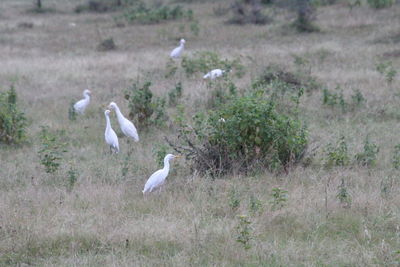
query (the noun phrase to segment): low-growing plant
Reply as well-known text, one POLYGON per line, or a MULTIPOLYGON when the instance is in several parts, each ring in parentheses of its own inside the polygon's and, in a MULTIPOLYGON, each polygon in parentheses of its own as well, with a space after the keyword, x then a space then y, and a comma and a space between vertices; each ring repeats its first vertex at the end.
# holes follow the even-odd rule
POLYGON ((272 210, 278 210, 285 206, 286 203, 288 199, 288 192, 289 191, 278 188, 273 188, 272 191, 272 195, 271 193, 272 198, 270 202, 272 206, 272 210))
POLYGON ((282 168, 286 170, 293 164, 299 161, 304 154, 307 144, 307 131, 300 121, 278 112, 273 101, 253 95, 248 95, 241 97, 237 97, 209 112, 206 116, 199 116, 194 118, 194 126, 187 126, 179 129, 179 145, 169 142, 172 147, 179 152, 185 154, 188 159, 192 160, 192 167, 202 173, 209 173, 214 176, 234 171, 246 171, 251 167, 259 166, 266 167, 272 170, 282 168))
POLYGON ((351 101, 346 100, 344 96, 343 91, 340 87, 341 86, 337 86, 334 90, 330 90, 326 88, 323 89, 322 101, 323 105, 328 106, 333 109, 338 108, 343 112, 341 113, 345 113, 349 111, 353 111, 357 108, 361 107, 366 100, 362 94, 359 90, 355 90, 353 94, 352 96, 351 94, 351 101))
POLYGON ((173 89, 168 92, 168 102, 169 106, 176 106, 178 102, 178 101, 182 96, 183 88, 182 86, 182 82, 178 82, 173 89))
POLYGON ((228 76, 225 76, 219 79, 209 81, 207 85, 208 89, 211 93, 210 97, 207 101, 207 107, 210 108, 214 108, 219 106, 228 102, 233 98, 237 96, 237 88, 236 86, 228 76))
POLYGON ((252 195, 250 197, 249 204, 249 208, 252 213, 255 213, 261 210, 262 208, 262 203, 256 196, 252 195))
POLYGON ((244 246, 242 247, 247 250, 251 248, 252 233, 251 222, 247 215, 239 215, 238 217, 239 221, 237 226, 236 228, 237 232, 236 241, 244 246))
POLYGON ((394 0, 367 0, 369 6, 376 9, 386 8, 390 7, 394 4, 394 0))
POLYGON ((336 196, 344 208, 351 208, 352 198, 349 192, 345 183, 344 178, 342 178, 341 181, 341 183, 338 188, 338 192, 336 196))
POLYGON ((68 117, 70 121, 75 121, 77 117, 77 116, 76 112, 74 108, 75 101, 73 100, 71 100, 68 110, 68 117))
POLYGON ((165 112, 165 106, 166 102, 164 98, 153 97, 153 94, 150 89, 151 84, 152 83, 148 81, 142 84, 136 82, 126 90, 125 95, 125 99, 129 100, 129 108, 130 110, 128 115, 130 119, 137 121, 139 127, 147 127, 151 125, 160 125, 164 122, 166 117, 165 112))
POLYGON ((364 148, 363 152, 358 153, 354 156, 359 165, 371 167, 376 165, 377 157, 379 151, 379 147, 375 144, 370 142, 368 136, 367 136, 364 143, 364 148))
POLYGON ((65 153, 67 152, 66 147, 66 143, 62 142, 61 138, 65 133, 62 131, 51 131, 46 125, 41 127, 40 135, 41 147, 38 153, 40 159, 40 163, 44 166, 46 172, 51 174, 56 172, 61 164, 65 153))
POLYGON ((400 144, 399 144, 395 146, 394 149, 392 157, 392 164, 395 169, 398 170, 400 169, 400 144))
POLYGON ((271 22, 273 20, 263 12, 262 6, 260 0, 250 0, 252 1, 244 0, 236 0, 231 6, 231 10, 234 16, 227 22, 234 24, 249 24, 247 23, 256 24, 266 24, 271 22))
POLYGON ((204 74, 214 69, 218 68, 227 71, 233 71, 235 76, 242 77, 245 73, 245 69, 241 62, 239 58, 231 60, 225 59, 221 59, 216 53, 208 51, 203 51, 201 52, 195 52, 192 57, 184 56, 181 62, 181 65, 187 76, 189 77, 196 73, 200 72, 200 73, 204 74))
POLYGON ((348 148, 347 143, 344 136, 341 136, 340 138, 334 146, 331 142, 328 144, 325 150, 326 156, 326 160, 325 165, 326 167, 339 166, 345 166, 349 164, 350 162, 350 158, 348 152, 348 148))
POLYGON ((78 175, 78 171, 75 169, 71 167, 68 171, 67 174, 67 182, 66 186, 68 191, 70 192, 72 191, 74 186, 77 181, 78 175))
POLYGON ((0 92, 0 143, 9 144, 16 144, 20 143, 25 140, 26 136, 26 132, 27 120, 24 113, 20 111, 17 105, 17 95, 14 86, 11 86, 9 90, 5 92, 0 92))
POLYGON ((234 210, 237 209, 240 205, 241 201, 240 200, 240 196, 238 192, 235 188, 232 188, 229 194, 229 205, 233 211, 234 210))
POLYGON ((181 5, 177 5, 173 6, 169 5, 160 5, 148 6, 145 2, 139 1, 137 3, 127 8, 123 14, 123 18, 130 23, 151 24, 159 23, 164 21, 182 19, 193 20, 193 11, 190 9, 185 10, 181 5))
POLYGON ((316 13, 315 6, 312 5, 310 0, 296 0, 297 16, 296 20, 294 21, 293 26, 300 32, 314 32, 319 31, 319 28, 312 22, 314 21, 316 17, 316 13))
POLYGON ((386 81, 389 85, 392 84, 393 81, 397 73, 396 69, 394 68, 391 61, 386 61, 388 62, 383 62, 376 65, 376 70, 385 77, 386 81))

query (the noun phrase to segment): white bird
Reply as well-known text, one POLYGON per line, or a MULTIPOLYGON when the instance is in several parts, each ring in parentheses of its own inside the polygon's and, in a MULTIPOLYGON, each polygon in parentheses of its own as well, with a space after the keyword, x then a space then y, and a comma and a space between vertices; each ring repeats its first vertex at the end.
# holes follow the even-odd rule
POLYGON ((109 108, 114 109, 116 113, 118 122, 120 126, 120 128, 124 135, 131 138, 136 142, 140 141, 139 140, 139 137, 137 131, 137 130, 133 123, 124 117, 116 103, 112 102, 109 104, 109 108))
POLYGON ((214 69, 212 70, 203 76, 203 79, 210 79, 212 80, 223 75, 225 72, 225 70, 218 69, 214 69))
POLYGON ((185 40, 183 39, 180 40, 180 45, 171 51, 173 52, 170 53, 170 57, 174 59, 179 58, 181 55, 184 49, 185 40))
POLYGON ((84 114, 84 112, 88 105, 89 105, 91 92, 91 91, 87 89, 83 91, 83 96, 84 98, 75 103, 73 107, 74 107, 75 112, 79 113, 80 114, 84 114))
POLYGON ((170 166, 169 163, 170 160, 175 158, 179 158, 181 156, 176 156, 171 154, 167 154, 164 159, 164 165, 163 169, 161 169, 152 174, 147 181, 144 187, 143 194, 148 193, 146 192, 151 192, 155 189, 160 188, 161 190, 161 187, 164 183, 166 178, 168 175, 170 166))
POLYGON ((115 154, 119 152, 119 145, 118 138, 114 130, 112 129, 110 121, 109 115, 111 111, 109 110, 105 110, 104 114, 105 114, 106 121, 105 138, 106 143, 110 146, 110 151, 111 153, 114 149, 115 154))

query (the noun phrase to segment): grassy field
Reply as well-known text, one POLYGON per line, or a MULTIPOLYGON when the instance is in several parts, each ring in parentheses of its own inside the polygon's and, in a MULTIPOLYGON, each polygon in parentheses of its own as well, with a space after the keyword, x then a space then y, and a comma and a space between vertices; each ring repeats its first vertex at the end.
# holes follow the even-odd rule
MULTIPOLYGON (((226 2, 208 2, 183 5, 193 10, 200 30, 197 36, 186 26, 182 32, 182 21, 176 21, 153 25, 132 25, 117 27, 113 18, 119 13, 73 13, 74 7, 83 1, 44 0, 44 5, 55 10, 40 14, 29 12, 33 1, 21 0, 1 0, 0 5, 0 90, 5 91, 13 84, 17 91, 19 104, 29 119, 27 142, 19 146, 0 145, 0 266, 14 265, 59 266, 244 266, 398 266, 400 262, 400 222, 399 171, 392 167, 394 146, 400 143, 399 77, 395 77, 391 84, 375 69, 379 63, 391 61, 396 70, 400 65, 399 33, 400 29, 399 5, 376 11, 365 5, 350 10, 343 3, 319 8, 316 23, 322 31, 303 35, 287 27, 294 16, 282 11, 277 12, 273 22, 265 26, 224 24, 230 15, 216 16, 213 11, 226 2), (196 51, 214 51, 224 58, 240 58, 246 69, 245 77, 232 79, 239 88, 246 88, 263 68, 273 63, 282 65, 289 70, 296 70, 295 56, 308 60, 306 66, 324 87, 304 96, 300 104, 300 117, 309 126, 309 148, 316 148, 311 164, 294 166, 289 173, 258 172, 252 176, 230 175, 214 180, 191 173, 184 159, 176 160, 162 192, 143 197, 141 191, 148 177, 158 168, 154 152, 161 145, 165 145, 164 137, 176 138, 176 130, 169 124, 144 130, 139 128, 140 142, 134 143, 120 137, 121 154, 111 156, 104 141, 105 118, 103 113, 110 101, 118 103, 124 114, 129 112, 124 92, 136 79, 151 80, 153 92, 160 97, 165 96, 180 80, 183 85, 183 103, 188 117, 205 108, 204 103, 210 95, 200 73, 188 79, 181 70, 171 78, 164 78, 170 52, 183 36, 186 40, 185 55, 191 55, 196 51), (64 131, 68 149, 56 174, 46 174, 39 158, 41 126, 64 131), (350 101, 355 89, 367 100, 360 108, 343 113, 340 107, 328 107, 322 103, 323 88, 333 91, 339 85, 345 98, 350 101), (346 166, 325 168, 326 148, 329 143, 335 144, 343 134, 352 162, 346 166), (368 168, 354 163, 354 155, 362 151, 366 136, 379 147, 376 165, 368 168), (86 114, 73 121, 68 120, 68 108, 72 100, 78 100, 86 87, 92 91, 92 99, 86 114), (106 52, 95 50, 99 42, 112 36, 118 49, 106 52), (282 207, 273 207, 273 187, 287 191, 287 200, 282 200, 282 207), (68 187, 70 170, 75 171, 77 180, 72 189, 68 187), (33 28, 21 27, 22 22, 33 23, 33 28), (247 242, 249 248, 237 241, 239 236, 247 242)), ((111 119, 114 130, 120 132, 114 114, 111 119)), ((177 110, 172 107, 166 111, 171 120, 177 110)))

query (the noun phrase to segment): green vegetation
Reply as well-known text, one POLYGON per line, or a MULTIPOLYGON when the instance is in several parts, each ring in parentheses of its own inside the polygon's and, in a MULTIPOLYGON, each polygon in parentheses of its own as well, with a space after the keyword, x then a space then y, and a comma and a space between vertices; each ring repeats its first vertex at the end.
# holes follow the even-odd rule
POLYGON ((16 144, 20 143, 25 140, 26 136, 26 118, 24 113, 20 111, 17 105, 17 95, 14 86, 11 86, 9 90, 5 92, 0 92, 0 143, 9 144, 16 144))
POLYGON ((48 128, 43 126, 40 133, 41 147, 38 153, 40 159, 40 163, 44 166, 46 172, 52 174, 56 172, 59 168, 63 159, 64 153, 68 151, 64 148, 66 147, 66 143, 62 142, 61 138, 65 133, 62 131, 53 131, 48 128))

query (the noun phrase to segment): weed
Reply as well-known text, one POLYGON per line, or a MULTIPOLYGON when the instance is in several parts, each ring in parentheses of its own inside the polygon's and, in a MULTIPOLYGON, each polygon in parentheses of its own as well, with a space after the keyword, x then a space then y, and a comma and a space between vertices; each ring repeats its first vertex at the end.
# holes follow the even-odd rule
POLYGON ((171 59, 167 62, 165 70, 166 68, 165 74, 165 78, 169 78, 174 76, 176 73, 178 69, 178 65, 176 65, 176 62, 171 59))
POLYGON ((272 19, 264 14, 263 14, 260 0, 254 0, 250 1, 246 0, 237 0, 232 4, 231 9, 233 13, 233 17, 227 22, 234 24, 241 24, 241 25, 250 23, 253 24, 266 24, 272 21, 272 19))
POLYGON ((271 193, 272 198, 270 202, 272 206, 272 210, 279 210, 283 207, 284 207, 288 199, 288 191, 278 188, 273 188, 272 191, 272 195, 271 193))
POLYGON ((377 155, 379 151, 379 147, 375 144, 370 142, 368 136, 367 136, 364 143, 364 151, 356 154, 355 158, 359 165, 371 167, 376 165, 377 157, 377 155))
POLYGON ((74 170, 72 167, 68 170, 67 175, 67 184, 66 186, 68 191, 71 192, 74 186, 77 181, 78 176, 78 172, 75 168, 74 170))
POLYGON ((316 14, 315 8, 316 7, 312 6, 310 1, 308 0, 296 0, 297 10, 297 17, 293 24, 294 27, 300 32, 315 32, 319 31, 319 29, 316 25, 312 24, 316 17, 315 12, 316 14))
POLYGON ((232 188, 229 194, 229 206, 230 206, 232 210, 236 210, 240 205, 240 196, 238 192, 235 188, 232 188))
POLYGON ((77 116, 74 106, 75 102, 73 99, 70 103, 68 110, 68 117, 70 121, 75 121, 77 117, 77 116))
POLYGON ((351 195, 349 193, 347 188, 345 184, 344 178, 342 178, 341 181, 341 183, 338 188, 338 192, 336 196, 344 208, 349 208, 351 207, 352 199, 351 195))
POLYGON ((256 196, 252 195, 250 197, 249 204, 249 208, 252 213, 255 213, 261 210, 262 208, 262 203, 256 196))
POLYGON ((57 132, 50 131, 48 127, 42 126, 41 129, 40 136, 41 144, 41 148, 38 152, 41 164, 45 167, 45 171, 50 174, 55 173, 58 169, 60 165, 64 154, 68 151, 64 148, 66 147, 66 143, 61 142, 60 139, 61 136, 64 135, 63 131, 55 131, 57 132))
POLYGON ((386 61, 388 62, 383 62, 376 65, 376 70, 385 77, 386 81, 389 85, 392 84, 393 81, 397 73, 396 69, 394 68, 391 61, 386 61))
POLYGON ((250 228, 251 222, 247 215, 239 215, 238 217, 239 221, 237 226, 236 228, 237 232, 236 241, 244 246, 242 247, 247 250, 251 248, 251 244, 250 243, 252 239, 252 231, 251 226, 250 228))
POLYGON ((168 94, 168 100, 169 106, 176 106, 178 101, 182 96, 182 90, 183 92, 182 83, 180 82, 178 82, 175 86, 168 94))
POLYGON ((326 160, 325 165, 326 167, 339 166, 345 166, 349 164, 350 160, 350 158, 348 154, 348 147, 344 136, 341 136, 336 145, 332 145, 331 143, 328 144, 325 151, 326 151, 326 160))
POLYGON ((393 176, 387 176, 383 178, 382 177, 381 184, 381 191, 382 197, 383 197, 387 198, 390 194, 392 192, 393 188, 394 181, 393 176))
POLYGON ((394 0, 367 0, 369 6, 376 9, 386 8, 390 7, 394 4, 394 0))
POLYGON ((160 125, 164 122, 166 117, 165 112, 165 99, 154 97, 150 89, 151 83, 148 81, 142 84, 137 82, 127 89, 125 93, 125 97, 129 102, 129 118, 137 120, 139 127, 147 127, 151 125, 160 125))
POLYGON ((14 86, 11 86, 9 90, 0 94, 0 143, 9 144, 16 144, 20 143, 25 140, 26 136, 26 118, 24 113, 20 111, 17 105, 17 95, 14 86))
POLYGON ((400 169, 400 144, 399 144, 395 146, 394 149, 392 157, 392 164, 395 169, 398 170, 400 169))

